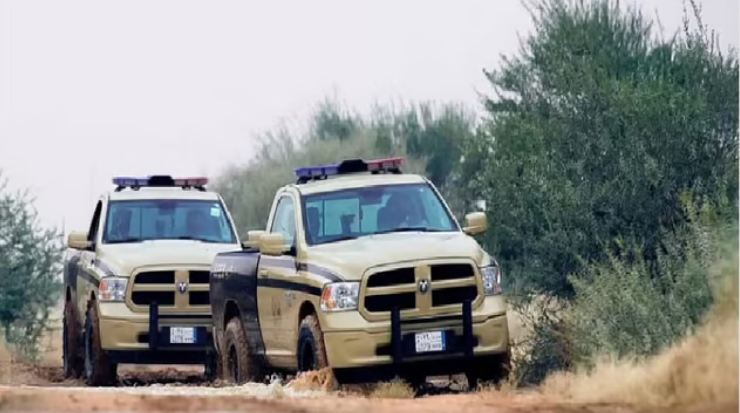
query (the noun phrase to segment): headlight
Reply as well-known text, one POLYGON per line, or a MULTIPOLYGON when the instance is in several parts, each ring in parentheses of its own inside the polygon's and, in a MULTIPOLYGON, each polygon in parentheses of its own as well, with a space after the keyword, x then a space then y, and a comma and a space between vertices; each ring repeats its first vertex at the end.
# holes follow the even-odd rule
POLYGON ((489 266, 485 267, 480 268, 481 271, 485 295, 489 296, 501 294, 502 293, 501 278, 501 272, 499 267, 495 266, 489 266))
POLYGON ((320 305, 323 311, 338 311, 355 310, 358 308, 359 290, 359 282, 338 282, 336 283, 332 283, 325 286, 322 293, 320 305))
POLYGON ((98 298, 100 301, 111 302, 120 302, 124 301, 128 278, 121 277, 109 276, 101 279, 98 289, 98 298))

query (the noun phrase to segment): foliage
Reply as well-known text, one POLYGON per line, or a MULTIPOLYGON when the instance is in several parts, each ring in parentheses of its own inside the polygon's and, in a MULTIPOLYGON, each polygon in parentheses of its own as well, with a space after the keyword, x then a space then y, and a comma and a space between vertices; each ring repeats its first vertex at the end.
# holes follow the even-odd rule
POLYGON ((705 29, 691 30, 687 22, 684 34, 665 40, 653 36, 650 23, 640 12, 606 0, 587 2, 544 0, 531 5, 536 31, 522 43, 519 55, 505 57, 499 69, 486 73, 496 93, 485 101, 488 117, 476 138, 465 142, 460 173, 466 200, 481 197, 487 201, 492 229, 485 241, 521 288, 533 288, 567 298, 574 293, 567 275, 582 271, 585 262, 608 261, 610 256, 625 253, 615 239, 634 237, 644 247, 643 257, 649 262, 655 260, 662 234, 686 221, 678 197, 687 190, 695 199, 736 204, 737 193, 738 63, 734 54, 722 55, 705 29))
POLYGON ((443 157, 433 148, 439 148, 444 153, 454 153, 458 135, 472 134, 474 120, 471 114, 462 107, 453 105, 435 106, 430 103, 396 109, 391 106, 377 106, 369 116, 363 117, 355 114, 333 101, 324 101, 310 120, 308 134, 304 136, 293 134, 285 126, 261 135, 261 146, 257 156, 246 165, 232 167, 216 180, 216 188, 223 195, 241 231, 264 228, 275 192, 279 187, 295 181, 294 169, 301 166, 336 162, 343 159, 380 157, 387 156, 407 156, 405 171, 439 176, 439 185, 444 186, 455 159, 438 160, 443 157))
POLYGON ((575 298, 557 307, 539 298, 526 302, 530 307, 523 313, 527 314, 529 333, 525 344, 529 350, 517 361, 520 383, 538 383, 553 371, 569 369, 574 366, 589 368, 605 356, 617 360, 656 354, 689 332, 701 322, 716 297, 722 297, 724 281, 713 276, 715 262, 722 262, 737 249, 737 220, 718 215, 708 204, 698 209, 688 203, 684 208, 690 220, 672 233, 663 234, 661 246, 654 261, 647 261, 643 255, 644 247, 634 242, 625 242, 620 256, 607 253, 609 260, 587 264, 580 273, 570 276, 575 290, 575 298))
POLYGON ((61 288, 60 276, 61 270, 62 247, 60 235, 55 230, 45 229, 39 225, 36 213, 32 207, 32 202, 25 193, 14 193, 8 192, 6 181, 0 181, 0 325, 5 340, 23 356, 33 359, 37 354, 39 341, 47 326, 50 309, 57 301, 61 288))

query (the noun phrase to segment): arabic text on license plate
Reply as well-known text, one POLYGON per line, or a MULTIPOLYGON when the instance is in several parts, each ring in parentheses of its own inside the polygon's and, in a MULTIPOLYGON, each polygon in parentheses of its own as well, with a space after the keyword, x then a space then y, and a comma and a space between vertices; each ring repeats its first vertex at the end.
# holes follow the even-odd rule
POLYGON ((415 333, 415 349, 417 353, 444 351, 445 349, 445 334, 441 331, 435 331, 431 332, 415 333))
POLYGON ((175 344, 195 344, 195 329, 192 327, 170 327, 170 343, 175 344))

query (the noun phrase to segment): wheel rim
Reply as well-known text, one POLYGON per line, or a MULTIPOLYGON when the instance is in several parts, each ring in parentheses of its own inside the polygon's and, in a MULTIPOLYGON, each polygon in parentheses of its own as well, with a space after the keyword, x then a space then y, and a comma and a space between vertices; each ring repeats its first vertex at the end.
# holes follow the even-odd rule
POLYGON ((231 379, 235 382, 239 383, 239 368, 236 348, 232 345, 229 349, 228 363, 231 379))

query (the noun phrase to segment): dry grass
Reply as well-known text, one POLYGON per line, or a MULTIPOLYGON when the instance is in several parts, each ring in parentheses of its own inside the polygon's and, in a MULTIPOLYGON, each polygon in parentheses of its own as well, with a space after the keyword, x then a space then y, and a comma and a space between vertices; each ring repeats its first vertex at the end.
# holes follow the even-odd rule
POLYGON ((369 395, 370 398, 379 398, 402 399, 409 399, 415 397, 415 391, 409 384, 400 379, 394 379, 388 382, 377 383, 372 390, 369 395))
POLYGON ((563 396, 578 402, 617 402, 651 406, 694 405, 712 404, 738 406, 738 273, 737 254, 720 268, 722 284, 718 289, 717 301, 706 322, 690 335, 658 355, 642 361, 601 361, 591 372, 559 373, 548 378, 542 387, 543 392, 550 395, 563 396))
POLYGON ((287 387, 296 390, 311 390, 328 392, 338 389, 338 385, 330 368, 325 368, 320 370, 301 373, 298 377, 288 383, 287 387))

